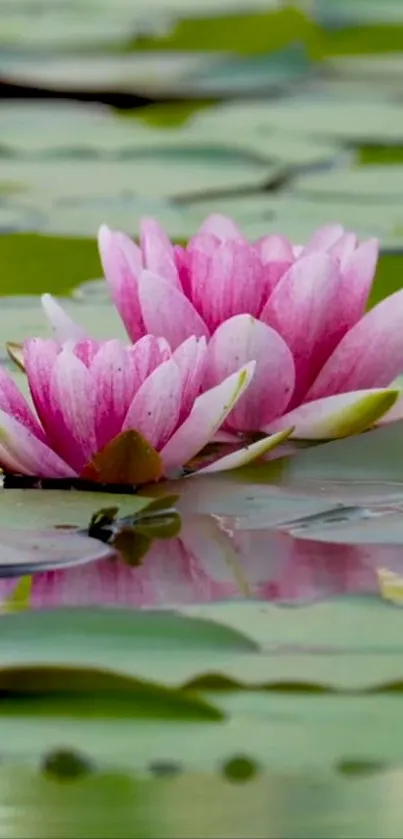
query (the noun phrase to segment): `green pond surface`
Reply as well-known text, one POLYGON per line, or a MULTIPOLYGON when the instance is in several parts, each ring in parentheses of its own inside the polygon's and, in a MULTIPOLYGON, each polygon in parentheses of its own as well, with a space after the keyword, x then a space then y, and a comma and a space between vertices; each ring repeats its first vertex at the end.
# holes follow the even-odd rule
MULTIPOLYGON (((400 839, 403 833, 403 632, 403 429, 401 423, 362 436, 299 451, 298 455, 212 477, 189 478, 144 489, 142 495, 15 486, 0 491, 0 838, 253 837, 291 839, 400 839)), ((403 7, 401 0, 137 0, 0 0, 0 363, 11 369, 4 342, 48 334, 38 295, 48 290, 62 299, 67 311, 95 337, 125 336, 107 296, 96 247, 96 230, 102 222, 136 236, 141 216, 156 216, 176 242, 188 239, 209 213, 231 214, 250 238, 281 231, 300 244, 318 227, 330 221, 381 240, 381 254, 370 305, 403 286, 403 7)), ((16 380, 26 389, 24 375, 16 370, 16 380)))

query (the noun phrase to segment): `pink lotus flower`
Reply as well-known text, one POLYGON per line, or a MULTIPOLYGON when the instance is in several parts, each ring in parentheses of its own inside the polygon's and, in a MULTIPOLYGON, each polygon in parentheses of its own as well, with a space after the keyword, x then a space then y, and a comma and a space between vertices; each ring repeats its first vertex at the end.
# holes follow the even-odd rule
MULTIPOLYGON (((189 338, 172 353, 166 341, 146 335, 133 346, 126 346, 116 339, 102 343, 86 340, 62 347, 56 341, 36 339, 26 341, 24 347, 24 364, 37 418, 10 376, 0 367, 0 466, 8 472, 47 478, 73 478, 78 476, 104 483, 144 483, 180 469, 206 446, 250 383, 253 375, 254 363, 246 364, 212 388, 199 395, 206 362, 207 350, 205 339, 189 338)), ((258 456, 284 439, 284 433, 264 439, 247 448, 240 449, 209 465, 204 471, 233 468, 258 456)))
MULTIPOLYGON (((377 262, 378 246, 374 238, 359 244, 354 233, 344 231, 340 225, 330 225, 318 230, 304 247, 292 245, 284 236, 270 235, 250 244, 232 220, 219 216, 209 217, 185 248, 173 245, 155 220, 143 219, 139 246, 123 233, 113 232, 103 225, 99 233, 99 246, 103 269, 114 300, 132 342, 147 333, 166 338, 173 350, 192 335, 210 342, 203 387, 212 388, 247 362, 256 361, 256 371, 251 386, 228 417, 224 429, 231 434, 257 432, 267 433, 294 426, 294 437, 320 439, 340 437, 366 430, 385 416, 387 421, 403 418, 403 400, 388 414, 399 393, 385 389, 403 369, 403 290, 389 297, 368 313, 364 314, 377 262)), ((61 339, 77 335, 77 329, 46 294, 43 307, 61 339)))

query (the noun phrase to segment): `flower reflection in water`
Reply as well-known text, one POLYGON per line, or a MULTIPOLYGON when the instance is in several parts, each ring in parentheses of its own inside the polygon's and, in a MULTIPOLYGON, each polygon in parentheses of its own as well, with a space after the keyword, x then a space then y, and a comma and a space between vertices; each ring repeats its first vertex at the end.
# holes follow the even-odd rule
MULTIPOLYGON (((388 568, 397 572, 402 563, 401 548, 393 546, 326 544, 308 540, 298 540, 286 533, 273 530, 228 530, 214 516, 197 515, 186 517, 179 537, 155 541, 139 567, 131 566, 119 558, 33 575, 30 604, 32 608, 53 608, 61 606, 103 605, 142 608, 165 607, 219 600, 253 598, 280 603, 300 604, 347 594, 355 595, 379 592, 377 568, 388 568)), ((3 579, 0 586, 3 602, 9 597, 17 582, 3 579)))

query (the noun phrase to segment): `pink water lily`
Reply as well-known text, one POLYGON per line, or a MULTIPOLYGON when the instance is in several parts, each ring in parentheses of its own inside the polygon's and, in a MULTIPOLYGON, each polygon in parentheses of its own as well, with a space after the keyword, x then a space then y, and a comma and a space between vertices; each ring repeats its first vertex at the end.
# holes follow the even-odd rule
MULTIPOLYGON (((172 353, 165 339, 146 335, 133 346, 127 346, 117 340, 98 342, 89 339, 63 346, 52 340, 32 339, 24 343, 24 364, 37 417, 13 380, 4 369, 0 367, 0 465, 4 471, 43 478, 66 478, 83 477, 103 483, 141 483, 175 473, 196 456, 210 441, 252 380, 255 363, 243 365, 212 388, 200 393, 207 357, 206 339, 189 338, 172 353)), ((284 433, 261 440, 250 447, 236 450, 208 466, 204 471, 233 468, 258 456, 284 439, 284 433)))
MULTIPOLYGON (((229 441, 232 434, 256 432, 271 433, 294 425, 294 438, 327 439, 361 432, 380 421, 392 421, 403 418, 403 399, 390 411, 398 396, 397 390, 385 390, 403 369, 403 290, 395 293, 365 315, 367 302, 377 263, 378 245, 375 239, 359 242, 355 234, 344 230, 340 225, 327 225, 316 232, 305 246, 293 246, 285 236, 270 235, 249 243, 232 220, 218 215, 209 217, 186 247, 174 246, 155 219, 142 220, 139 246, 122 232, 113 232, 104 225, 99 232, 99 247, 103 269, 115 304, 133 342, 147 332, 166 339, 173 350, 191 336, 208 339, 209 349, 203 387, 210 388, 251 360, 257 361, 253 383, 228 417, 224 430, 229 441)), ((43 306, 61 340, 82 334, 47 294, 43 306)))

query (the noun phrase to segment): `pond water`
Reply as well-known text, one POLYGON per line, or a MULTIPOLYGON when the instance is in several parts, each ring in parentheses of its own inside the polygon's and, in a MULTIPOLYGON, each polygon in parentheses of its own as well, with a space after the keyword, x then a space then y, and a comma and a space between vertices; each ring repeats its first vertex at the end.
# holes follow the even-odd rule
MULTIPOLYGON (((24 487, 22 482, 0 489, 0 837, 236 837, 401 837, 403 829, 402 760, 403 453, 403 427, 401 423, 356 437, 309 448, 227 474, 185 478, 147 487, 139 494, 24 487)), ((156 216, 176 242, 187 240, 210 212, 231 215, 250 239, 279 231, 301 244, 322 224, 339 222, 362 237, 378 236, 382 250, 369 306, 403 286, 403 8, 400 0, 303 0, 294 4, 271 0, 0 0, 0 289, 1 365, 13 368, 4 343, 49 334, 38 296, 47 290, 61 298, 68 313, 96 338, 124 337, 123 326, 109 304, 94 237, 102 222, 136 236, 141 216, 156 216)), ((19 385, 27 389, 24 373, 13 369, 19 385)))

